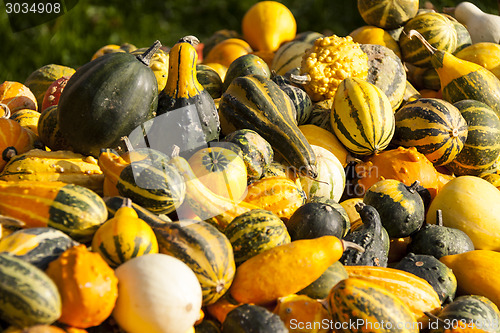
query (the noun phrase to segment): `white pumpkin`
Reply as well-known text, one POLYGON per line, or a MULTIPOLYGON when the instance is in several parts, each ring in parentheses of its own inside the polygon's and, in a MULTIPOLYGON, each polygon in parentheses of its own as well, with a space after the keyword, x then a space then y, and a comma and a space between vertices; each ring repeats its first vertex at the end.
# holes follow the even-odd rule
POLYGON ((202 290, 197 278, 193 271, 182 261, 172 256, 158 253, 159 254, 149 254, 134 258, 117 267, 115 273, 119 281, 118 286, 118 298, 112 315, 121 328, 130 333, 186 333, 194 324, 199 317, 202 303, 202 290))
POLYGON ((330 151, 322 147, 315 145, 311 145, 312 148, 316 156, 318 176, 315 180, 310 178, 301 176, 300 181, 302 187, 308 198, 315 196, 323 196, 334 200, 338 203, 343 193, 346 182, 345 172, 342 164, 336 156, 330 151))

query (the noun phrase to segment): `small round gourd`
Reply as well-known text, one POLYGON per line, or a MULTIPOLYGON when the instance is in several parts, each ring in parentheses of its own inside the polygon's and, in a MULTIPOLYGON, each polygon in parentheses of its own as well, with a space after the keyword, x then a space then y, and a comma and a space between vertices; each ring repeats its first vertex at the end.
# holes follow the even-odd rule
POLYGON ((440 299, 443 304, 453 301, 457 290, 457 280, 451 269, 434 257, 430 255, 416 254, 409 252, 395 267, 396 269, 400 269, 414 274, 428 281, 437 293, 440 299))
POLYGON ((302 89, 292 84, 282 76, 276 75, 271 78, 288 96, 292 101, 295 107, 296 115, 296 119, 297 125, 301 125, 306 124, 311 114, 312 108, 312 102, 308 94, 302 89))
POLYGON ((409 20, 417 15, 419 7, 419 0, 402 0, 397 1, 387 0, 358 0, 357 5, 359 12, 363 19, 367 24, 376 26, 388 30, 395 29, 405 24, 409 20))
POLYGON ((316 202, 311 202, 303 205, 296 210, 287 222, 287 228, 290 234, 292 240, 320 237, 326 235, 332 235, 341 238, 344 232, 344 219, 342 215, 330 205, 316 202))
POLYGON ((143 220, 138 218, 137 213, 131 205, 131 200, 127 198, 121 208, 117 210, 114 216, 99 227, 93 237, 92 242, 92 250, 99 253, 110 266, 114 268, 135 257, 151 253, 158 253, 158 244, 157 239, 151 227, 143 220))
POLYGON ((351 225, 349 216, 347 212, 343 206, 341 204, 330 198, 325 196, 313 196, 309 198, 308 198, 307 202, 314 202, 327 204, 333 207, 336 211, 340 213, 343 218, 342 222, 344 231, 342 237, 344 237, 350 230, 351 225))
POLYGON ((340 281, 349 277, 349 276, 343 264, 337 261, 335 263, 328 267, 328 269, 317 279, 309 285, 303 289, 296 293, 299 294, 303 294, 315 299, 325 299, 332 287, 336 285, 340 281))
POLYGON ((382 224, 391 238, 399 238, 406 237, 419 229, 423 225, 425 217, 425 210, 423 201, 417 191, 418 181, 409 186, 397 180, 391 179, 386 179, 378 182, 371 186, 364 195, 363 202, 374 207, 380 215, 382 224))
POLYGON ((474 246, 469 236, 460 229, 443 226, 442 215, 441 210, 437 210, 436 224, 429 224, 425 223, 423 227, 411 236, 411 242, 408 244, 407 251, 417 254, 421 254, 432 255, 438 259, 447 255, 452 255, 474 250, 474 246))
POLYGON ((262 306, 250 304, 244 304, 232 310, 228 313, 222 325, 222 333, 249 333, 253 332, 268 333, 285 333, 289 331, 278 315, 273 313, 262 306))
POLYGON ((223 82, 219 74, 216 70, 209 66, 205 64, 196 64, 196 73, 198 82, 203 86, 205 90, 207 90, 213 99, 221 98, 222 92, 223 82))
MULTIPOLYGON (((283 297, 278 298, 276 307, 273 309, 273 313, 277 314, 288 328, 291 330, 297 326, 297 323, 311 323, 308 325, 317 325, 331 319, 331 316, 328 311, 322 303, 306 295, 291 294, 283 297)), ((330 330, 324 327, 316 331, 318 333, 326 333, 330 330)))

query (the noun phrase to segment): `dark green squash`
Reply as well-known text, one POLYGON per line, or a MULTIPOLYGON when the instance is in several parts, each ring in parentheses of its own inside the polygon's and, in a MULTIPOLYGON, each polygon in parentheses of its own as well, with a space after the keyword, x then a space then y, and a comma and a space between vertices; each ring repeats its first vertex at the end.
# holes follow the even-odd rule
POLYGON ((405 185, 404 183, 394 179, 384 179, 371 186, 365 193, 363 200, 365 204, 373 206, 378 212, 383 226, 387 231, 391 238, 401 238, 406 237, 419 229, 423 225, 425 217, 425 209, 423 201, 417 190, 418 182, 416 182, 410 186, 405 185))
POLYGON ((0 253, 6 253, 12 255, 32 264, 44 271, 50 262, 56 259, 65 251, 71 247, 78 245, 78 243, 66 234, 59 230, 49 227, 38 227, 34 228, 29 228, 16 231, 11 234, 0 239, 0 253))
POLYGON ((312 108, 313 104, 308 94, 302 89, 292 84, 283 76, 277 75, 272 76, 272 80, 284 91, 294 104, 296 112, 296 119, 297 125, 301 125, 306 124, 311 115, 312 108))
POLYGON ((214 99, 220 98, 222 94, 223 90, 223 83, 221 78, 219 74, 213 69, 210 66, 202 64, 196 64, 196 70, 197 74, 196 75, 198 81, 210 95, 214 99))
POLYGON ((409 253, 395 265, 395 268, 412 273, 421 278, 425 279, 434 289, 437 293, 443 305, 454 300, 457 288, 457 280, 451 269, 446 266, 433 256, 409 253))
POLYGON ((249 304, 243 304, 232 310, 228 313, 222 325, 222 333, 287 333, 288 329, 278 315, 273 313, 265 308, 257 305, 249 304))
POLYGON ((468 127, 468 134, 463 148, 452 162, 445 166, 457 175, 477 175, 495 169, 497 159, 500 155, 500 119, 491 107, 482 102, 474 100, 463 100, 453 104, 460 111, 466 122, 468 127))
POLYGON ((467 328, 469 323, 475 323, 477 328, 485 331, 483 332, 498 332, 500 323, 500 313, 498 307, 490 300, 484 296, 474 295, 463 295, 458 297, 452 302, 444 306, 438 315, 439 321, 431 327, 430 333, 437 333, 446 328, 452 328, 454 324, 458 327, 462 327, 467 328))
POLYGON ((361 202, 356 204, 356 209, 360 215, 363 224, 355 230, 345 236, 344 239, 355 243, 365 248, 364 252, 360 252, 354 249, 346 249, 339 261, 345 265, 361 265, 387 267, 389 246, 389 238, 384 237, 383 231, 385 230, 381 222, 380 215, 374 207, 361 202))
POLYGON ((349 217, 344 207, 334 200, 328 197, 322 196, 313 196, 309 198, 308 197, 307 202, 315 202, 327 204, 331 206, 338 212, 342 215, 343 219, 342 223, 344 231, 342 236, 340 237, 344 237, 350 230, 351 225, 349 217))
POLYGON ((453 19, 451 21, 454 26, 457 33, 457 45, 453 53, 454 54, 458 53, 459 51, 468 46, 472 45, 472 42, 470 34, 466 27, 461 23, 453 19))
POLYGON ((231 82, 236 78, 242 76, 255 74, 256 75, 261 75, 267 78, 271 78, 271 72, 266 62, 260 57, 254 54, 248 53, 250 54, 243 55, 234 60, 229 66, 224 79, 222 91, 226 91, 231 82))
POLYGON ((260 75, 248 75, 234 79, 222 97, 219 106, 219 111, 223 114, 225 119, 237 129, 252 129, 258 133, 271 144, 276 153, 286 160, 290 166, 302 175, 314 178, 317 176, 316 157, 313 150, 296 124, 294 117, 294 106, 290 99, 272 80, 260 75))
POLYGON ((299 207, 292 215, 286 224, 289 233, 292 240, 316 238, 327 235, 332 235, 342 239, 344 232, 344 219, 342 215, 330 205, 328 204, 316 202, 310 202, 299 207))
POLYGON ((461 230, 454 228, 443 226, 442 215, 441 210, 437 210, 436 224, 429 224, 425 223, 423 227, 411 236, 411 241, 407 247, 407 251, 417 254, 421 254, 432 255, 438 259, 447 255, 452 255, 474 250, 474 246, 469 236, 461 230))
POLYGON ((123 52, 112 53, 98 58, 82 66, 73 74, 65 87, 58 104, 58 122, 61 133, 75 151, 84 154, 98 156, 101 148, 117 147, 122 137, 127 135, 140 124, 154 116, 158 103, 158 85, 155 75, 148 65, 150 59, 161 44, 157 42, 143 54, 136 56, 123 52))
POLYGON ((289 233, 284 223, 277 215, 270 211, 262 209, 256 209, 240 215, 233 219, 231 223, 225 228, 223 232, 229 240, 233 248, 235 264, 238 265, 250 258, 258 254, 276 246, 288 243, 291 241, 289 233))
POLYGON ((216 320, 210 319, 203 319, 199 324, 195 325, 195 333, 221 333, 220 325, 216 320))
POLYGON ((328 295, 332 287, 342 280, 348 278, 349 276, 343 264, 337 261, 328 268, 321 276, 308 286, 296 293, 303 294, 315 299, 325 299, 328 295))
POLYGON ((262 175, 265 169, 270 165, 274 158, 274 152, 270 144, 261 135, 254 131, 249 129, 241 129, 233 132, 224 137, 222 141, 231 143, 240 148, 242 158, 247 168, 247 175, 250 182, 259 179, 262 175))
POLYGON ((180 149, 179 155, 187 157, 199 148, 206 147, 207 142, 219 140, 220 124, 217 110, 214 100, 197 79, 197 53, 194 46, 200 42, 193 36, 186 36, 178 41, 169 52, 169 72, 166 86, 159 96, 157 116, 153 124, 149 124, 149 130, 146 135, 150 140, 168 141, 169 147, 160 150, 170 155, 174 149, 180 149))

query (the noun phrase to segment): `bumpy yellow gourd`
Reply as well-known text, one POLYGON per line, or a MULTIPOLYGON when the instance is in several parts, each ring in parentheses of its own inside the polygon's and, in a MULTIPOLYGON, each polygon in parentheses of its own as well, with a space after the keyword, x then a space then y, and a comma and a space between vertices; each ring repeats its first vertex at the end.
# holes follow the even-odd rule
POLYGON ((151 253, 157 253, 159 252, 157 239, 152 229, 146 222, 139 218, 137 213, 131 205, 131 199, 127 199, 122 207, 117 210, 114 217, 110 219, 100 226, 94 235, 92 242, 92 247, 93 251, 98 252, 109 265, 114 268, 127 261, 135 257, 151 253))
POLYGON ((308 74, 311 80, 304 85, 305 90, 310 96, 313 101, 323 100, 333 98, 338 87, 343 80, 348 77, 356 77, 365 80, 368 74, 368 56, 363 52, 358 43, 354 42, 351 36, 344 37, 332 36, 320 38, 316 39, 313 46, 307 50, 302 59, 300 70, 301 74, 308 74))

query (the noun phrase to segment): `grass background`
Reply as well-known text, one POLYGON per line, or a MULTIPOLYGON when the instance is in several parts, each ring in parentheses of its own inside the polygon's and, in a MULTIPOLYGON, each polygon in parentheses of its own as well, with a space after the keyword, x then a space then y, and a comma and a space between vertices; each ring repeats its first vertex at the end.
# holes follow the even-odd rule
MULTIPOLYGON (((217 30, 229 29, 241 32, 241 20, 245 12, 257 1, 253 0, 165 0, 161 1, 143 0, 79 0, 75 7, 62 16, 44 24, 18 32, 12 30, 6 12, 5 4, 11 0, 4 0, 0 5, 0 47, 2 51, 0 61, 0 83, 6 80, 23 82, 31 72, 44 65, 52 63, 65 65, 76 68, 89 61, 97 49, 107 44, 131 43, 139 47, 149 46, 157 39, 165 45, 171 46, 181 37, 187 35, 196 35, 202 42, 217 30)), ((358 12, 355 0, 342 1, 338 0, 279 0, 292 11, 297 21, 298 32, 309 31, 330 32, 343 37, 356 28, 364 24, 358 12)), ((498 5, 496 0, 472 0, 484 11, 498 15, 498 5)), ((444 6, 453 6, 461 2, 457 0, 433 0, 432 4, 439 10, 444 6)), ((421 1, 421 8, 425 4, 421 1)))

